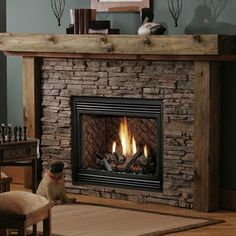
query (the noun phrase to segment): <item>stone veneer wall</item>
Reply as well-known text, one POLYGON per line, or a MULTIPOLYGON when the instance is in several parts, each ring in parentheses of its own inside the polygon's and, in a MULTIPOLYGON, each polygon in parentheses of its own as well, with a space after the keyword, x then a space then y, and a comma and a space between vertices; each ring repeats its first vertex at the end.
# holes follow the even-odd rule
POLYGON ((42 159, 45 166, 51 159, 61 160, 67 163, 65 180, 68 192, 110 198, 142 202, 155 202, 164 203, 176 206, 192 208, 193 200, 193 172, 194 150, 194 74, 194 62, 156 61, 105 60, 93 59, 66 59, 44 58, 42 68, 42 159), (159 192, 155 192, 98 186, 85 185, 81 186, 72 185, 71 176, 71 118, 70 95, 84 96, 125 97, 134 98, 157 99, 163 99, 164 114, 163 119, 163 135, 164 139, 163 144, 164 165, 163 174, 163 191, 159 192))

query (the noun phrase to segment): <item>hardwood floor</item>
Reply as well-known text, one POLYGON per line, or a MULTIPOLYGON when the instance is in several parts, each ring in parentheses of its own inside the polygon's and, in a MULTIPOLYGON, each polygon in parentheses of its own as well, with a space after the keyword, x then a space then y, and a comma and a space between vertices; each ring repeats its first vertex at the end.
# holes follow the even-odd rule
MULTIPOLYGON (((143 210, 148 211, 154 211, 162 213, 168 213, 176 215, 198 217, 215 219, 219 220, 223 220, 226 222, 218 224, 200 228, 198 229, 190 230, 182 232, 170 234, 168 235, 175 236, 196 236, 194 235, 201 236, 236 236, 236 211, 231 211, 221 210, 216 212, 206 213, 199 212, 187 209, 179 208, 166 205, 162 204, 148 204, 132 202, 110 199, 100 198, 88 196, 80 195, 68 194, 69 197, 76 197, 77 201, 83 203, 91 203, 105 205, 110 206, 143 210)), ((28 189, 26 189, 21 185, 12 184, 11 189, 14 190, 22 190, 31 191, 28 189)))

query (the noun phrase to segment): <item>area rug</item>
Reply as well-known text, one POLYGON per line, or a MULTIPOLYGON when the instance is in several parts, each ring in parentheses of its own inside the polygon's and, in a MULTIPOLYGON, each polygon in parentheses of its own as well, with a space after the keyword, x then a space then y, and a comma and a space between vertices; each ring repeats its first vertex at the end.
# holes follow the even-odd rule
MULTIPOLYGON (((55 206, 52 210, 52 230, 53 236, 120 236, 149 236, 162 235, 205 226, 221 222, 211 219, 207 219, 177 216, 153 212, 134 210, 130 210, 111 207, 87 204, 73 204, 71 205, 63 205, 55 206)), ((42 224, 38 224, 38 230, 42 232, 42 224)))

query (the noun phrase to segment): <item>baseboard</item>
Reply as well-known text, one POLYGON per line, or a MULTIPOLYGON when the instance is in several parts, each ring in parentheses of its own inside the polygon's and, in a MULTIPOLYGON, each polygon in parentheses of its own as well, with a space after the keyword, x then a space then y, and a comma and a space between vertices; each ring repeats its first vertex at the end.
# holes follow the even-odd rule
POLYGON ((235 210, 236 210, 236 190, 221 189, 220 192, 220 206, 222 209, 235 210))

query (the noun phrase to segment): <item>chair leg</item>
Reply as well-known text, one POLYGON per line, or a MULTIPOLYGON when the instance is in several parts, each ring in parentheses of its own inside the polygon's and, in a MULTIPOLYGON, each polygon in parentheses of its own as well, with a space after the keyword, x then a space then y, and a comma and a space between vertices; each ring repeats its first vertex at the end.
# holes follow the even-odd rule
POLYGON ((24 227, 20 227, 22 228, 18 228, 18 236, 26 236, 26 228, 24 227))
POLYGON ((0 229, 0 236, 8 236, 8 230, 6 229, 0 229))
POLYGON ((49 210, 48 216, 47 218, 43 220, 43 235, 46 236, 51 236, 51 210, 49 210))
POLYGON ((34 224, 33 227, 33 236, 37 236, 37 224, 34 224))

